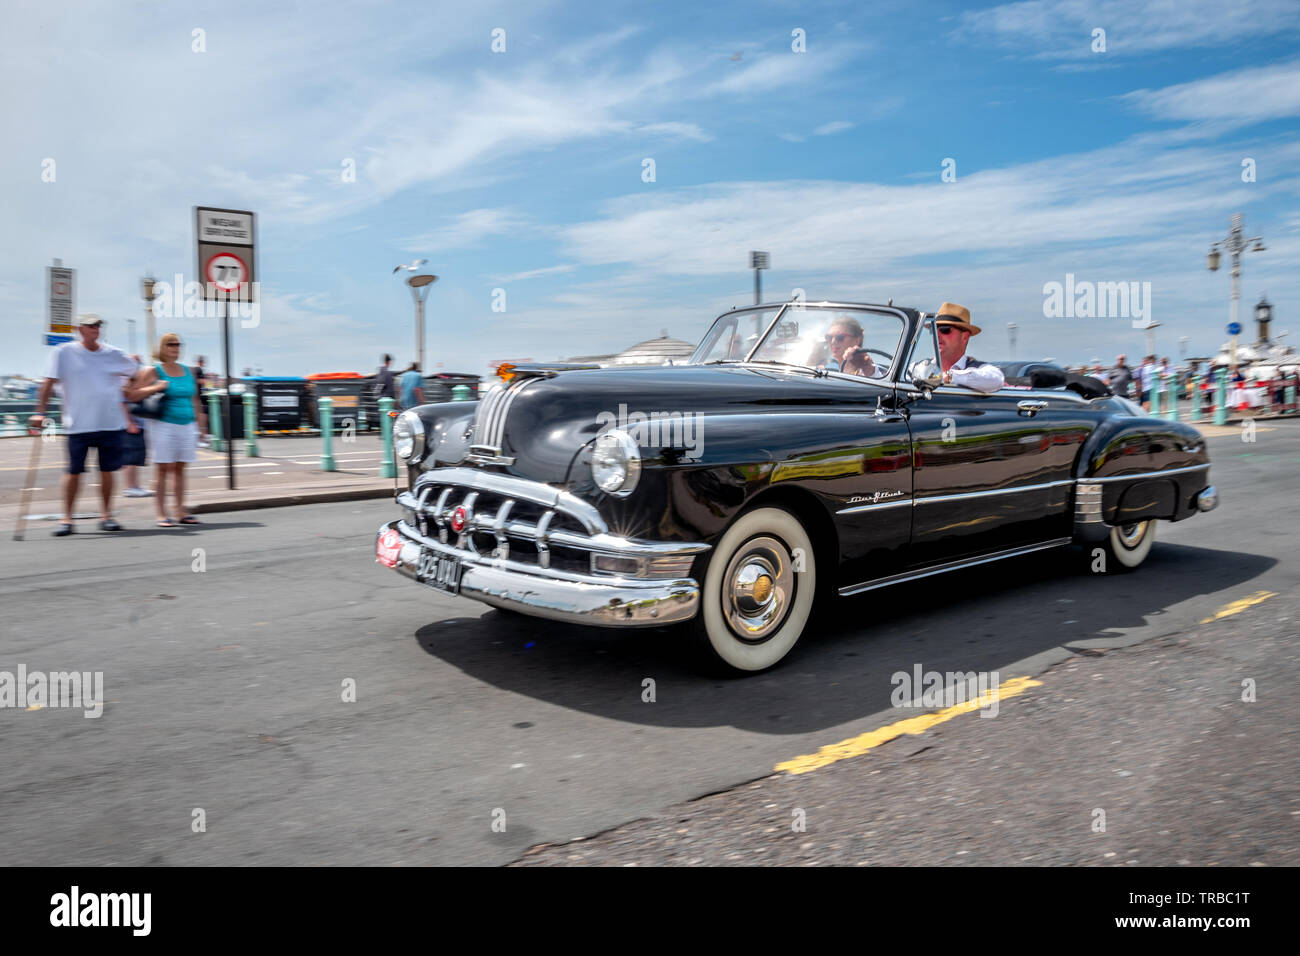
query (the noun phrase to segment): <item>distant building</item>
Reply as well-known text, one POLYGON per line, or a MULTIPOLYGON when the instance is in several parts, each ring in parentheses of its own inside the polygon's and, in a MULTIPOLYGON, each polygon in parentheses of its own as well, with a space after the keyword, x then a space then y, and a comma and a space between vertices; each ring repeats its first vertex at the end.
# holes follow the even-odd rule
POLYGON ((665 329, 660 337, 635 344, 622 352, 611 355, 576 356, 566 360, 572 362, 588 362, 603 365, 646 365, 683 364, 687 362, 696 349, 695 343, 669 337, 665 329))

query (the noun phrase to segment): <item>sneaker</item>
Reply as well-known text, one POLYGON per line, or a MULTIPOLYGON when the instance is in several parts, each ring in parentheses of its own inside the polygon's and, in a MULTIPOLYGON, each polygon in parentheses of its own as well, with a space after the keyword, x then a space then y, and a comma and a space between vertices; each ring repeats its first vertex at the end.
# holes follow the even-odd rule
POLYGON ((140 487, 132 487, 127 489, 123 492, 125 497, 138 498, 153 496, 154 492, 140 487))

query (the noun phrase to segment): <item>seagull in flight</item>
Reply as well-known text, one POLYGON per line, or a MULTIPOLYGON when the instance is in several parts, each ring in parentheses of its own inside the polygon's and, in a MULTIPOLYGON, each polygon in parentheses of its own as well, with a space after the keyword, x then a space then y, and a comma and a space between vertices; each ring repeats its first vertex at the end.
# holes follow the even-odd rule
POLYGON ((393 269, 393 275, 403 269, 413 272, 417 270, 428 261, 426 258, 415 259, 410 265, 400 264, 393 269))

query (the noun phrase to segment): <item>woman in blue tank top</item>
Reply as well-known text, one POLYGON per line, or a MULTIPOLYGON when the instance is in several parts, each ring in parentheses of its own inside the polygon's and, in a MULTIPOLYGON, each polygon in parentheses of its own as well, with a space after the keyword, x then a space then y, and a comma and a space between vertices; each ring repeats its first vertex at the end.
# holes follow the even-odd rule
POLYGON ((167 333, 159 341, 156 357, 161 360, 153 366, 142 368, 132 380, 127 395, 133 401, 161 392, 164 396, 161 419, 147 421, 146 428, 149 439, 149 453, 156 466, 155 498, 158 526, 168 528, 181 524, 199 524, 198 520, 186 510, 184 503, 185 484, 184 465, 196 460, 197 422, 206 433, 207 421, 201 401, 197 382, 191 370, 179 362, 182 343, 178 335, 167 333), (168 517, 166 507, 166 494, 170 476, 177 518, 168 517))

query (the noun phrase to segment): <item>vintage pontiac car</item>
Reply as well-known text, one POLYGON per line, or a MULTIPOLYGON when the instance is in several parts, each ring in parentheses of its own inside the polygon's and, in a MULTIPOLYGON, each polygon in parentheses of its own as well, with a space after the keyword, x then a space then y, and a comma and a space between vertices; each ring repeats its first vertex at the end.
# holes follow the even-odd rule
POLYGON ((377 561, 431 587, 526 615, 607 627, 686 625, 708 663, 723 671, 755 672, 779 663, 800 638, 815 606, 886 585, 1079 542, 1094 571, 1127 571, 1140 565, 1152 548, 1157 520, 1179 521, 1218 504, 1203 437, 1190 425, 1150 417, 1094 380, 1082 387, 1052 364, 1002 365, 1009 385, 989 395, 942 383, 934 316, 896 306, 798 301, 733 310, 717 318, 687 365, 626 367, 517 366, 478 401, 427 405, 403 412, 394 425, 395 450, 408 467, 408 488, 396 496, 402 515, 378 529, 377 561), (840 371, 827 333, 847 326, 860 331, 867 358, 840 371))

